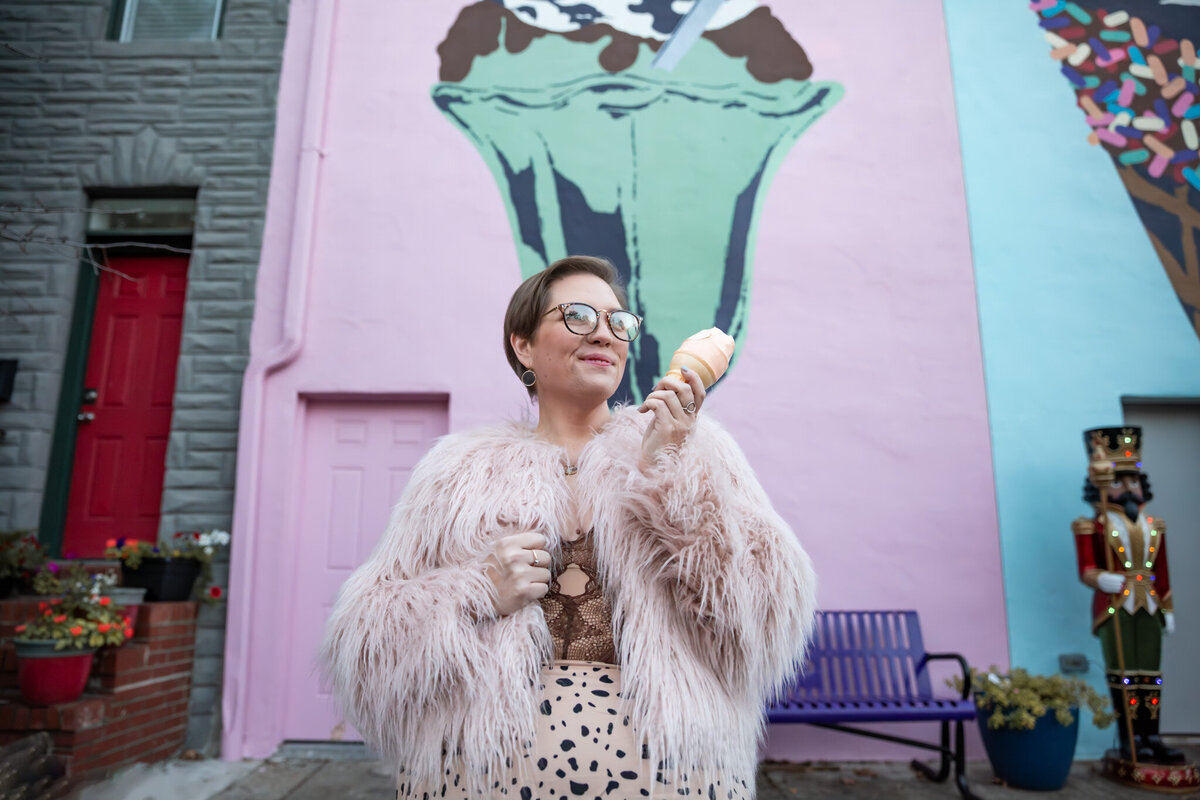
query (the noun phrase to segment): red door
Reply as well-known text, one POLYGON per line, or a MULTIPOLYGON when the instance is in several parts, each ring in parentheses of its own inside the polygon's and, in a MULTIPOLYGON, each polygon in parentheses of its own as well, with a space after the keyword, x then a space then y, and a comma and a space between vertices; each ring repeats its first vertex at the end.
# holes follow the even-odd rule
POLYGON ((84 401, 80 407, 75 454, 62 549, 63 556, 95 557, 103 554, 106 540, 121 537, 157 539, 167 440, 169 434, 186 286, 187 258, 179 256, 110 258, 109 266, 133 280, 102 271, 86 371, 84 401))

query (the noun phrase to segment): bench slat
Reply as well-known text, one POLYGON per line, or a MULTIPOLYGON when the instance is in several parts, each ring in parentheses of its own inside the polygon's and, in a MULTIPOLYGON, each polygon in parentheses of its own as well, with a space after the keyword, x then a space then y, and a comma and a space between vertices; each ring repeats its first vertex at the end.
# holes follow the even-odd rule
POLYGON ((829 702, 876 702, 925 703, 940 699, 934 695, 929 672, 921 662, 926 654, 916 611, 824 611, 819 614, 805 669, 785 698, 796 703, 829 702))

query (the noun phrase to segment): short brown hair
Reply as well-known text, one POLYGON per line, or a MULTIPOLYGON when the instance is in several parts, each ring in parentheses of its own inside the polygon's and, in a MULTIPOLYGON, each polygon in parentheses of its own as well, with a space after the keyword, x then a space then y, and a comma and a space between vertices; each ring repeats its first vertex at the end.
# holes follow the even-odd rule
MULTIPOLYGON (((518 379, 526 369, 521 363, 511 345, 511 337, 514 333, 519 337, 532 340, 544 314, 552 286, 564 277, 574 274, 589 274, 601 278, 611 288, 622 308, 627 307, 628 301, 626 290, 621 283, 617 269, 606 259, 590 256, 569 256, 551 263, 547 268, 524 281, 512 295, 504 318, 504 348, 507 359, 518 379)), ((527 387, 531 398, 537 396, 534 387, 527 387)))

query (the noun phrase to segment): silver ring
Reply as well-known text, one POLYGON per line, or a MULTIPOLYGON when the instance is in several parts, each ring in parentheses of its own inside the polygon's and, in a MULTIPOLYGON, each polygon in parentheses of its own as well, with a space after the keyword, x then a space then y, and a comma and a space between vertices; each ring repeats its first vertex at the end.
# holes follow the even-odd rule
POLYGON ((685 413, 690 414, 696 414, 696 405, 695 401, 691 401, 684 409, 685 413))
POLYGON ((533 552, 533 557, 532 566, 536 567, 539 566, 540 562, 537 552, 533 552))

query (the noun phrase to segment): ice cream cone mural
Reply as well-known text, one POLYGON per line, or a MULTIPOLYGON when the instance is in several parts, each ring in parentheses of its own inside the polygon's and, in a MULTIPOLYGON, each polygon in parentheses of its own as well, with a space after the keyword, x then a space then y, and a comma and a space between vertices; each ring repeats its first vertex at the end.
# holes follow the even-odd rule
POLYGON ((1053 58, 1060 61, 1062 73, 1075 89, 1079 106, 1092 130, 1087 141, 1105 149, 1113 160, 1191 324, 1200 336, 1200 89, 1197 82, 1198 59, 1195 42, 1200 41, 1200 10, 1180 1, 1164 6, 1155 0, 1125 0, 1103 7, 1094 2, 1064 2, 1060 0, 1037 0, 1030 7, 1037 13, 1053 58))
POLYGON ((644 333, 632 345, 622 396, 640 401, 663 373, 676 345, 694 331, 715 326, 739 339, 745 328, 751 283, 756 222, 772 176, 798 136, 842 96, 839 84, 811 80, 813 69, 801 47, 767 8, 751 0, 725 0, 707 22, 707 29, 670 71, 655 67, 654 58, 694 3, 680 0, 593 0, 583 3, 560 0, 486 0, 464 7, 440 47, 440 82, 433 87, 433 101, 482 154, 504 197, 524 277, 569 254, 603 255, 617 266, 627 284, 633 309, 647 318, 644 333))

